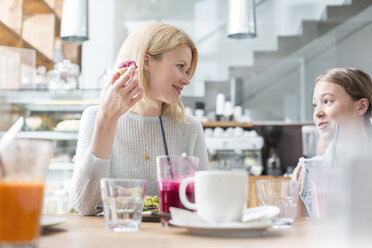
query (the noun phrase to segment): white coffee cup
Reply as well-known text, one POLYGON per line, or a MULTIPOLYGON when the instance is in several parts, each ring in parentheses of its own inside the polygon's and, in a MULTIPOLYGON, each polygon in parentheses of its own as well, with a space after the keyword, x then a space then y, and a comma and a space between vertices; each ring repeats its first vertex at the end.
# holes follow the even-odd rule
POLYGON ((185 207, 193 210, 197 209, 197 214, 206 221, 211 222, 220 222, 241 221, 244 210, 246 208, 248 193, 248 172, 241 170, 235 170, 233 171, 199 171, 195 173, 195 177, 183 179, 179 188, 179 194, 181 202, 185 207), (186 196, 186 191, 187 185, 194 182, 195 184, 194 189, 195 199, 195 203, 189 202, 186 196))

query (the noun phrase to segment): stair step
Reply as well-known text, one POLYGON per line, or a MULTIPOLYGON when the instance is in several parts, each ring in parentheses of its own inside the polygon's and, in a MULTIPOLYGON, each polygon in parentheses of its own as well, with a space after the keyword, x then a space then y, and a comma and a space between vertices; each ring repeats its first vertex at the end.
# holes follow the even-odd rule
POLYGON ((277 38, 278 42, 278 51, 284 51, 288 54, 290 54, 298 49, 303 46, 303 39, 299 36, 280 36, 277 38))
POLYGON ((302 41, 306 41, 315 39, 318 35, 318 23, 319 21, 308 20, 304 20, 303 22, 302 20, 302 33, 301 37, 302 41))
POLYGON ((372 0, 353 0, 351 5, 331 6, 327 6, 327 7, 321 21, 307 20, 302 21, 302 35, 294 36, 278 36, 278 51, 254 51, 254 64, 251 66, 236 67, 230 68, 230 75, 247 79, 253 78, 265 71, 270 67, 277 63, 284 58, 307 44, 317 38, 332 30, 333 29, 368 6, 372 5, 372 0))
POLYGON ((325 15, 327 22, 331 23, 336 22, 336 23, 340 23, 348 19, 358 13, 363 9, 364 9, 369 6, 372 5, 372 1, 370 0, 353 0, 351 5, 329 6, 326 7, 325 15))
POLYGON ((338 25, 342 23, 341 22, 337 22, 319 21, 303 21, 302 24, 302 42, 305 44, 314 39, 326 33, 334 28, 338 25))
POLYGON ((337 26, 341 24, 343 22, 330 22, 326 21, 328 22, 319 22, 318 25, 318 36, 320 36, 328 32, 333 29, 337 26))
POLYGON ((278 51, 255 51, 254 54, 254 66, 259 68, 264 67, 262 68, 268 67, 275 63, 279 61, 282 57, 288 55, 285 53, 281 53, 278 51))

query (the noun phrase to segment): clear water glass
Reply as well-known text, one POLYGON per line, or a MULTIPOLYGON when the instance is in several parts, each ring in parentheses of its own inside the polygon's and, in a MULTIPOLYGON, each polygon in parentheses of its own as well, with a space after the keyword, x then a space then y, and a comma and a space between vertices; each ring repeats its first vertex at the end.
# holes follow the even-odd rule
POLYGON ((260 206, 276 206, 280 208, 280 213, 277 217, 273 226, 275 228, 282 228, 293 227, 296 214, 297 198, 299 190, 299 185, 298 181, 282 180, 259 180, 256 182, 257 190, 257 194, 260 206))
POLYGON ((139 231, 142 218, 142 212, 147 182, 146 180, 128 179, 123 179, 103 178, 101 181, 101 193, 104 206, 105 229, 117 232, 132 232, 139 231))

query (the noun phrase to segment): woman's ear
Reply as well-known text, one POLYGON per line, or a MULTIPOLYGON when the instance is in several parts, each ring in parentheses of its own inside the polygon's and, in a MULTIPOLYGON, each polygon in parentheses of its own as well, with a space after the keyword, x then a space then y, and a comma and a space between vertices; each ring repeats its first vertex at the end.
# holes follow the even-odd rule
POLYGON ((358 115, 364 115, 367 111, 369 107, 369 102, 367 98, 362 98, 357 101, 357 111, 358 115))
POLYGON ((150 70, 151 56, 147 54, 145 54, 144 61, 144 68, 143 66, 144 71, 148 72, 150 70))

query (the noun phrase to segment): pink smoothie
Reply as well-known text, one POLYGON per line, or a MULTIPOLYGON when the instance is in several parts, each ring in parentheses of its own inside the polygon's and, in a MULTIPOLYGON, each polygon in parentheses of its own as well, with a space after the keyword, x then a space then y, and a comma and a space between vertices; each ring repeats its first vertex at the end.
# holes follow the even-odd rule
MULTIPOLYGON (((165 213, 169 213, 169 207, 175 207, 184 209, 188 209, 180 202, 179 195, 179 188, 180 182, 174 181, 162 180, 164 181, 158 182, 160 194, 161 211, 165 213)), ((194 186, 193 184, 189 184, 186 189, 186 194, 187 198, 190 202, 194 202, 194 186)))

